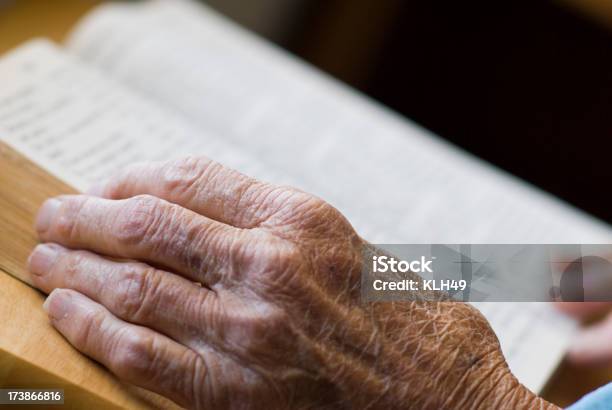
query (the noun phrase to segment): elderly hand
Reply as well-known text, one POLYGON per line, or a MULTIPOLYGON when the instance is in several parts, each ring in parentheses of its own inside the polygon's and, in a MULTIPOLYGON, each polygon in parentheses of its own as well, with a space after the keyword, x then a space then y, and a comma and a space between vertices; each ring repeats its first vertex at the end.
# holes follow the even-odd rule
POLYGON ((392 303, 360 304, 361 253, 365 243, 336 209, 314 196, 293 189, 259 182, 206 159, 188 159, 160 164, 139 165, 122 173, 100 188, 97 196, 64 196, 47 200, 41 209, 35 226, 43 243, 34 250, 29 262, 34 284, 49 295, 45 305, 53 325, 80 351, 101 363, 120 378, 159 393, 186 407, 218 409, 259 408, 329 408, 502 409, 541 408, 550 406, 520 385, 508 370, 496 338, 485 319, 469 305, 452 302, 392 303))

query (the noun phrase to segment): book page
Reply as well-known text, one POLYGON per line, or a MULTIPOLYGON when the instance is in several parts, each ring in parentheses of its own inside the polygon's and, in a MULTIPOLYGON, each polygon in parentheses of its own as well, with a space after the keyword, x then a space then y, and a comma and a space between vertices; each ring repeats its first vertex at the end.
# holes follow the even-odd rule
POLYGON ((183 123, 180 117, 168 112, 143 98, 123 89, 118 83, 107 79, 96 70, 88 67, 47 41, 37 39, 0 59, 0 139, 10 144, 77 189, 84 191, 94 183, 101 181, 127 165, 135 162, 161 160, 188 155, 206 154, 235 168, 242 169, 263 179, 284 180, 272 174, 257 161, 211 133, 197 130, 183 123))
MULTIPOLYGON (((140 94, 157 100, 202 130, 211 130, 243 148, 271 168, 294 179, 301 188, 319 195, 339 208, 351 221, 362 236, 375 243, 609 243, 612 237, 609 226, 466 153, 342 85, 207 9, 189 2, 159 0, 137 5, 115 5, 101 7, 83 22, 70 39, 68 48, 85 61, 95 65, 140 94)), ((564 354, 574 325, 545 304, 520 304, 490 303, 478 305, 491 322, 499 337, 510 366, 521 381, 533 390, 539 391, 564 354)))

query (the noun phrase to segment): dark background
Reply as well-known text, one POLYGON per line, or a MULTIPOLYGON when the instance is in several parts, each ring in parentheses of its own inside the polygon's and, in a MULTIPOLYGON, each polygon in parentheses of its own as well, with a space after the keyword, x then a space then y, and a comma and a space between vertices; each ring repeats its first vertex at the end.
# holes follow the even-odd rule
POLYGON ((476 1, 460 2, 449 0, 354 2, 317 0, 308 3, 293 30, 281 44, 311 62, 467 150, 607 221, 612 223, 612 208, 610 156, 612 124, 612 35, 607 27, 558 2, 537 0, 523 1, 476 1))

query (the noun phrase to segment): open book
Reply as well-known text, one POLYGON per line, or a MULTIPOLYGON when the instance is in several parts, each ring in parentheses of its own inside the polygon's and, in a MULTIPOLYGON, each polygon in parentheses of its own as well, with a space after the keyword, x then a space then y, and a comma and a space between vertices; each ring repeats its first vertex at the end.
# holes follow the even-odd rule
MULTIPOLYGON (((351 90, 198 4, 186 1, 156 0, 144 3, 103 5, 83 20, 63 48, 44 40, 31 41, 0 59, 0 140, 73 188, 82 190, 131 162, 202 154, 252 176, 276 183, 291 184, 324 198, 347 216, 361 236, 373 243, 609 243, 612 238, 610 227, 466 153, 351 90)), ((540 391, 562 357, 575 325, 543 303, 479 303, 499 337, 507 360, 518 379, 534 391, 540 391)), ((20 278, 16 268, 3 263, 0 249, 0 269, 20 278)))

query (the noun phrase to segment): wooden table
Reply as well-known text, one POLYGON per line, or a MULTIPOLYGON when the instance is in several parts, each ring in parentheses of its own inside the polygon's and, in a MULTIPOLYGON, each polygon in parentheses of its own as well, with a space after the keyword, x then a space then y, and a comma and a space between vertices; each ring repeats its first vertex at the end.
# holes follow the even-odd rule
POLYGON ((100 0, 0 0, 0 54, 18 45, 31 38, 43 36, 60 42, 78 19, 93 7, 102 2, 100 0))

